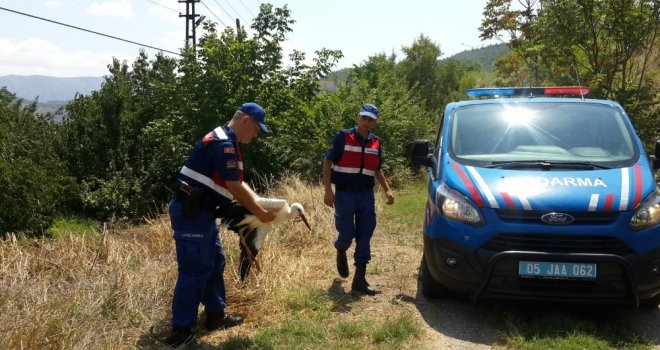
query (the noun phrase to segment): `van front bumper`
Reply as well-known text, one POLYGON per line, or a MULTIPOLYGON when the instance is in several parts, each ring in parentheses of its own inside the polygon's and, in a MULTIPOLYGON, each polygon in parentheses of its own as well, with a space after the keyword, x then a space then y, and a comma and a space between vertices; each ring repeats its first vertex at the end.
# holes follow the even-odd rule
POLYGON ((640 300, 651 299, 660 294, 660 248, 652 251, 642 256, 629 252, 625 254, 548 252, 517 250, 495 251, 483 248, 477 250, 443 238, 432 239, 424 234, 424 253, 431 277, 451 290, 469 294, 474 298, 494 298, 567 302, 625 304, 638 306, 640 300), (518 263, 522 260, 532 261, 597 264, 597 276, 594 280, 534 278, 522 278, 518 273, 518 263))

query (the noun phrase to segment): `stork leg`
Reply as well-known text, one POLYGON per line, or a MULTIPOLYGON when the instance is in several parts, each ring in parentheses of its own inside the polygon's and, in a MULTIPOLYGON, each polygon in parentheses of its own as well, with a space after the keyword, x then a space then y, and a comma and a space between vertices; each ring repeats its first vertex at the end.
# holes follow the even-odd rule
POLYGON ((259 250, 256 246, 256 242, 254 237, 257 234, 255 230, 250 231, 244 237, 240 232, 238 236, 241 236, 240 255, 239 266, 240 277, 241 281, 245 281, 247 277, 251 267, 254 264, 258 271, 260 271, 260 267, 256 259, 256 255, 258 254, 259 250))
POLYGON ((240 249, 239 268, 241 281, 245 281, 249 272, 251 265, 256 264, 259 271, 260 269, 255 259, 259 249, 256 248, 255 243, 256 231, 251 229, 246 225, 241 225, 241 223, 250 212, 243 206, 236 202, 232 202, 222 207, 216 212, 216 216, 222 219, 222 224, 239 235, 240 239, 239 245, 240 249))

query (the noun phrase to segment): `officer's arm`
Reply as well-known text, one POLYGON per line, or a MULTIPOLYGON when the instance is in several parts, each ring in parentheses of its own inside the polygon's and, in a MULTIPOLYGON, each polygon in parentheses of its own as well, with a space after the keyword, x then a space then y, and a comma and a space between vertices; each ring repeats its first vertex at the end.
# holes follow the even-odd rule
POLYGON ((332 190, 331 182, 332 168, 333 163, 337 162, 343 153, 343 149, 344 137, 342 131, 336 133, 327 151, 323 165, 322 181, 325 189, 324 200, 324 204, 330 207, 334 207, 335 200, 335 196, 332 190))
POLYGON ((334 200, 335 202, 334 194, 332 191, 331 183, 332 161, 328 160, 325 160, 323 166, 323 183, 325 190, 324 198, 324 202, 327 206, 332 207, 334 206, 334 200))
POLYGON ((259 220, 265 223, 273 220, 275 216, 274 214, 266 210, 254 200, 258 197, 247 184, 240 181, 226 181, 227 188, 236 200, 253 214, 257 216, 259 220))
POLYGON ((255 200, 259 198, 261 197, 254 192, 254 191, 247 183, 243 182, 242 183, 242 184, 244 188, 255 200))
POLYGON ((379 169, 375 172, 375 176, 377 180, 383 188, 385 190, 387 199, 387 204, 393 204, 394 202, 394 196, 392 191, 388 184, 388 183, 381 169, 379 169))

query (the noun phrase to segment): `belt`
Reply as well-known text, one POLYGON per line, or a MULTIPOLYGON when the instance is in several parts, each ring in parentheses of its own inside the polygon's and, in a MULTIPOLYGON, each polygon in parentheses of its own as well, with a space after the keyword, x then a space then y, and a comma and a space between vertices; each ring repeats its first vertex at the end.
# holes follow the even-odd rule
POLYGON ((336 191, 345 192, 369 192, 373 191, 373 187, 356 186, 340 185, 335 185, 335 189, 336 191))
POLYGON ((177 201, 184 203, 187 199, 190 194, 195 188, 191 186, 186 183, 179 183, 174 192, 174 199, 177 201))
POLYGON ((178 188, 177 188, 174 193, 173 199, 179 202, 180 202, 184 203, 188 195, 189 194, 185 192, 178 188))

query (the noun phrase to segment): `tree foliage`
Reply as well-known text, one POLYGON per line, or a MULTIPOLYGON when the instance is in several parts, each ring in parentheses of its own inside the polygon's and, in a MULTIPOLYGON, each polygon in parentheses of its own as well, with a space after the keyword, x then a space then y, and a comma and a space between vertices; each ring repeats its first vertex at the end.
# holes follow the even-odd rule
MULTIPOLYGON (((160 212, 171 196, 170 189, 191 148, 207 131, 227 122, 240 104, 253 100, 266 108, 269 132, 243 148, 247 181, 275 179, 291 171, 312 182, 318 182, 327 145, 336 131, 354 126, 360 104, 375 103, 382 111, 374 132, 383 139, 386 175, 405 180, 411 171, 408 163, 409 145, 417 138, 432 138, 446 103, 464 99, 467 88, 492 84, 492 76, 476 64, 452 59, 440 60, 441 47, 422 34, 404 48, 400 63, 395 55, 376 54, 347 72, 346 82, 337 82, 337 91, 320 91, 319 80, 327 77, 343 53, 322 47, 310 61, 303 52, 293 50, 284 66, 282 46, 294 23, 288 8, 262 4, 249 33, 243 28, 218 28, 215 23, 205 22, 198 47, 185 47, 179 59, 157 55, 152 59, 142 52, 131 64, 114 59, 100 89, 87 96, 79 95, 65 106, 63 123, 55 124, 51 115, 36 114, 35 104, 25 106, 11 93, 0 89, 0 206, 0 232, 43 232, 56 214, 77 212, 103 220, 110 218, 136 219, 160 212)), ((515 85, 572 83, 575 76, 594 89, 596 97, 613 98, 623 102, 644 141, 658 137, 658 3, 642 0, 618 0, 611 2, 592 0, 520 0, 523 9, 511 9, 512 0, 489 0, 481 30, 483 37, 510 36, 511 53, 496 63, 497 80, 515 85), (576 22, 566 21, 562 11, 569 12, 576 22), (620 21, 614 21, 614 13, 624 13, 620 21)))
POLYGON ((437 116, 445 103, 459 98, 459 92, 478 78, 476 65, 450 61, 439 63, 440 48, 422 34, 404 52, 403 62, 397 63, 395 56, 375 55, 353 69, 345 83, 340 83, 336 92, 320 91, 319 80, 325 78, 343 54, 339 51, 321 48, 310 61, 303 52, 293 50, 284 66, 282 45, 294 22, 288 8, 262 4, 251 26, 251 35, 243 28, 227 27, 220 31, 215 23, 205 22, 198 47, 185 47, 177 59, 160 55, 150 58, 142 51, 132 64, 114 59, 100 89, 88 95, 78 95, 65 106, 61 126, 34 112, 34 105, 22 108, 7 91, 3 94, 2 152, 0 184, 8 190, 0 196, 4 207, 19 197, 26 203, 0 214, 0 232, 23 230, 37 232, 45 230, 56 209, 74 211, 99 219, 136 219, 160 212, 171 196, 169 189, 192 147, 208 131, 228 121, 239 105, 247 101, 255 101, 266 108, 269 133, 243 148, 247 181, 274 179, 290 171, 311 182, 319 181, 322 162, 329 143, 335 131, 352 127, 361 104, 368 102, 378 105, 382 111, 375 131, 384 141, 386 173, 404 180, 410 172, 408 161, 409 146, 414 139, 430 137, 436 128, 437 116), (23 139, 32 141, 31 152, 19 155, 23 139), (9 137, 12 127, 22 131, 9 137))
POLYGON ((36 113, 36 102, 26 106, 13 94, 3 88, 0 91, 0 189, 0 208, 0 234, 7 232, 23 232, 42 231, 49 227, 55 214, 64 210, 71 193, 75 191, 75 185, 68 176, 56 151, 56 137, 57 129, 50 114, 44 115, 36 113))
POLYGON ((508 44, 513 52, 497 61, 498 83, 504 85, 590 85, 593 98, 614 99, 621 103, 629 114, 640 136, 648 147, 660 136, 660 129, 657 122, 660 118, 660 97, 658 93, 658 74, 657 66, 660 56, 658 49, 660 26, 660 3, 653 0, 523 0, 515 2, 511 0, 489 0, 480 29, 482 38, 509 36, 508 44))

